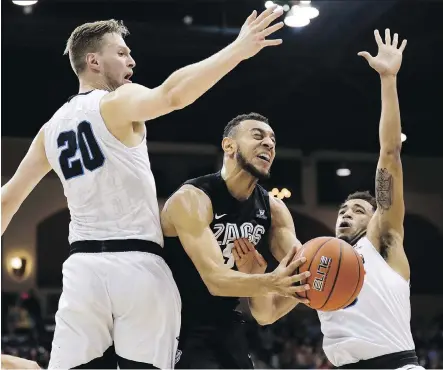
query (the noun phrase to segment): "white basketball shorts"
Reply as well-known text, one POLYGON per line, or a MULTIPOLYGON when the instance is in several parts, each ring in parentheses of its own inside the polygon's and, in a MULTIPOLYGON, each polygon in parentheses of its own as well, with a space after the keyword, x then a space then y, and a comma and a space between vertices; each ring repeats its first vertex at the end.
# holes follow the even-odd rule
POLYGON ((50 369, 66 369, 78 366, 100 357, 114 343, 117 355, 130 360, 151 364, 161 369, 173 369, 181 323, 181 299, 170 269, 162 258, 153 254, 141 252, 105 252, 103 253, 77 253, 70 256, 63 265, 63 290, 56 315, 56 325, 49 366, 50 369))

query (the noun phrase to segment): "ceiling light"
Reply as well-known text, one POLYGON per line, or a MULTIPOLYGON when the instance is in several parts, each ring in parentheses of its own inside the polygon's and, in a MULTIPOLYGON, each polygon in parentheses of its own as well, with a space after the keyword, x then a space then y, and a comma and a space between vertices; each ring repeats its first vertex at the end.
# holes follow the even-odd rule
POLYGON ((302 15, 294 14, 287 14, 289 15, 285 17, 284 22, 287 26, 292 27, 302 27, 306 26, 310 23, 310 19, 307 17, 302 15))
POLYGON ((404 133, 401 133, 401 140, 402 142, 406 141, 407 137, 404 133))
POLYGON ((22 259, 18 257, 13 257, 12 259, 11 257, 10 264, 11 268, 16 269, 21 269, 23 264, 22 259))
POLYGON ((288 4, 284 4, 286 5, 283 5, 283 10, 287 12, 288 11, 290 10, 290 6, 288 4))
POLYGON ((336 172, 337 176, 342 177, 346 177, 350 175, 351 174, 351 170, 347 168, 338 168, 336 172))
POLYGON ((310 4, 311 2, 311 0, 301 0, 300 3, 301 4, 310 4))
POLYGON ((30 6, 34 5, 39 1, 35 0, 13 0, 12 3, 19 6, 30 6))
POLYGON ((274 5, 273 1, 266 1, 265 4, 265 8, 267 8, 267 9, 274 5))
POLYGON ((310 19, 316 18, 319 14, 319 10, 317 8, 307 5, 309 6, 306 6, 294 5, 292 8, 293 13, 297 15, 301 15, 306 17, 310 19))

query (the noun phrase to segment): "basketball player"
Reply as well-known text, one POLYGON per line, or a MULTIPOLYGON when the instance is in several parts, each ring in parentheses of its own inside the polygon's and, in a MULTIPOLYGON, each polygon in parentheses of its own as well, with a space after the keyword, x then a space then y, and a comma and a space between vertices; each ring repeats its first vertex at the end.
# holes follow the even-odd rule
POLYGON ((69 99, 41 129, 13 177, 2 189, 2 233, 27 196, 52 167, 62 182, 71 215, 69 238, 71 255, 63 265, 63 289, 56 318, 56 325, 49 368, 115 368, 116 364, 110 365, 101 357, 114 345, 120 368, 173 368, 180 327, 180 297, 171 273, 162 257, 163 241, 154 179, 151 170, 147 151, 145 122, 191 104, 242 61, 255 55, 264 47, 282 44, 280 40, 266 40, 267 37, 282 27, 283 23, 269 25, 283 13, 271 7, 258 16, 255 11, 248 17, 236 40, 224 49, 207 59, 174 72, 162 85, 152 89, 130 82, 135 63, 123 38, 129 32, 122 23, 112 20, 83 24, 73 31, 66 48, 73 69, 79 79, 79 94, 69 99))
MULTIPOLYGON (((182 330, 180 335, 178 368, 254 368, 248 352, 241 313, 234 311, 239 302, 238 297, 255 297, 251 306, 252 314, 260 324, 268 324, 276 320, 269 314, 268 306, 282 298, 290 302, 291 308, 300 301, 294 298, 295 293, 310 289, 307 285, 293 286, 295 282, 309 276, 309 272, 292 276, 296 267, 304 262, 305 258, 291 262, 300 243, 297 239, 291 215, 283 202, 270 196, 256 181, 268 178, 275 155, 275 136, 266 118, 258 114, 253 113, 235 118, 225 127, 222 144, 224 155, 223 168, 219 172, 187 181, 166 202, 161 217, 165 241, 165 253, 181 295, 183 304, 182 315, 182 330), (242 242, 249 239, 257 250, 268 256, 272 253, 281 263, 272 273, 263 274, 264 270, 250 271, 246 274, 234 271, 234 256, 232 252, 235 243, 242 242)), ((281 316, 287 312, 288 305, 279 307, 277 314, 281 316)))
POLYGON ((401 123, 396 84, 396 77, 401 65, 403 52, 406 46, 405 39, 398 48, 398 34, 391 39, 390 29, 386 29, 384 42, 376 29, 375 37, 378 47, 378 54, 374 57, 365 51, 359 53, 380 76, 382 108, 379 131, 380 145, 380 155, 376 172, 375 199, 367 192, 358 192, 350 195, 340 208, 336 225, 336 236, 350 243, 363 256, 366 274, 363 287, 357 299, 347 308, 333 312, 318 312, 324 337, 323 348, 328 359, 336 366, 344 368, 381 368, 385 369, 404 368, 420 368, 410 328, 410 269, 403 245, 404 230, 403 225, 405 210, 403 195, 403 178, 400 154, 401 148, 401 123))
MULTIPOLYGON (((338 367, 355 369, 360 368, 370 369, 419 368, 418 361, 410 328, 410 291, 409 287, 410 271, 408 262, 403 246, 403 223, 405 210, 403 196, 403 179, 400 155, 401 145, 401 124, 396 85, 396 77, 401 65, 403 52, 406 46, 406 39, 398 48, 398 35, 394 34, 392 41, 389 29, 386 29, 384 44, 377 30, 374 35, 378 46, 378 55, 374 57, 364 51, 358 54, 366 59, 371 67, 379 73, 381 81, 382 109, 379 132, 380 138, 380 155, 376 175, 375 199, 367 192, 357 192, 349 196, 340 208, 336 225, 336 236, 351 244, 363 256, 366 274, 363 287, 357 299, 347 308, 332 312, 318 312, 324 337, 323 349, 330 362, 338 367)), ((237 248, 237 264, 244 264, 252 259, 253 253, 237 248)), ((253 259, 256 270, 264 263, 257 256, 253 259)))

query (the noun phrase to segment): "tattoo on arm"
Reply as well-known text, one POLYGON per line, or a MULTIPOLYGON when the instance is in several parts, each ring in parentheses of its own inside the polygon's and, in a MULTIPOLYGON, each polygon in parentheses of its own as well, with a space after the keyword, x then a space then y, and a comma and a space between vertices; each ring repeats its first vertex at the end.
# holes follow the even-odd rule
POLYGON ((381 212, 389 210, 392 204, 393 182, 393 177, 386 168, 378 168, 376 176, 376 199, 377 203, 380 208, 381 212))

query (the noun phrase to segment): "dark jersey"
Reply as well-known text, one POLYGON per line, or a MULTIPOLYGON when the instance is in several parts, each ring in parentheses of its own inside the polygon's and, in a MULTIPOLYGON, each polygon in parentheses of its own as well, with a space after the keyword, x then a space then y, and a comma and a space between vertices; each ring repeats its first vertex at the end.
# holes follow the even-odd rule
MULTIPOLYGON (((258 184, 249 198, 244 201, 239 201, 231 195, 220 173, 219 172, 190 180, 184 183, 195 186, 205 192, 212 202, 213 214, 213 220, 210 226, 218 243, 226 265, 230 268, 236 269, 232 250, 234 240, 240 238, 248 238, 265 258, 269 258, 270 254, 268 243, 268 234, 271 223, 271 216, 268 192, 258 184)), ((187 326, 196 323, 222 323, 235 316, 235 309, 239 302, 238 297, 218 297, 211 295, 194 265, 181 244, 178 237, 165 237, 165 248, 166 259, 171 269, 180 292, 182 301, 182 326, 187 326)))

